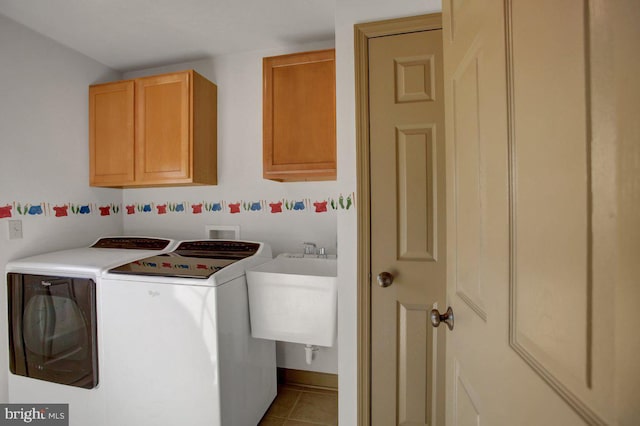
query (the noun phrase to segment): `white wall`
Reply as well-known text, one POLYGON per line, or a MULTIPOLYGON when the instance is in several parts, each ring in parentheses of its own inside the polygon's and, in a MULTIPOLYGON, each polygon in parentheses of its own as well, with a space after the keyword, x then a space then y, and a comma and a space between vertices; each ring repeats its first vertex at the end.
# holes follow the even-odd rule
MULTIPOLYGON (((124 190, 124 205, 185 203, 185 212, 177 213, 157 214, 157 209, 145 214, 138 211, 132 215, 124 213, 124 229, 127 234, 154 235, 178 238, 205 238, 205 225, 239 225, 242 239, 265 241, 271 245, 275 255, 284 252, 300 252, 304 241, 314 242, 320 247, 325 247, 330 254, 336 253, 337 210, 329 208, 327 212, 316 213, 313 202, 327 200, 338 200, 341 194, 335 181, 282 183, 262 179, 262 57, 334 47, 333 40, 310 44, 292 45, 275 49, 238 53, 219 56, 212 59, 124 73, 125 79, 192 68, 218 85, 218 186, 180 187, 124 190), (262 202, 261 211, 242 211, 236 215, 227 210, 194 214, 189 204, 221 201, 225 204, 240 202, 262 202), (282 199, 292 201, 306 200, 305 211, 285 210, 281 213, 271 213, 268 204, 282 199)), ((338 372, 338 348, 321 348, 311 366, 305 364, 303 345, 277 342, 278 365, 282 367, 332 373, 338 372)), ((356 215, 351 207, 346 213, 356 215)))
MULTIPOLYGON (((335 31, 337 74, 337 92, 338 182, 341 192, 356 191, 355 100, 354 53, 354 24, 435 12, 441 11, 441 0, 409 0, 397 1, 375 0, 341 0, 336 2, 336 22, 335 31)), ((340 259, 338 264, 339 292, 338 322, 339 326, 339 425, 357 425, 357 419, 357 340, 357 216, 339 211, 337 224, 338 244, 340 248, 340 259)))
MULTIPOLYGON (((95 82, 118 78, 118 74, 98 63, 26 28, 0 15, 0 144, 2 151, 0 158, 0 207, 10 205, 12 218, 0 218, 0 266, 3 286, 0 292, 0 318, 7 319, 4 267, 8 261, 25 256, 52 250, 88 244, 101 235, 122 233, 121 215, 101 216, 96 214, 56 217, 50 207, 69 203, 96 205, 121 204, 121 191, 90 188, 88 184, 88 86, 95 82), (22 219, 24 239, 8 240, 8 219, 22 219), (44 210, 42 215, 19 215, 16 203, 38 205, 44 210)), ((6 319, 0 322, 0 401, 7 402, 8 347, 6 319)))

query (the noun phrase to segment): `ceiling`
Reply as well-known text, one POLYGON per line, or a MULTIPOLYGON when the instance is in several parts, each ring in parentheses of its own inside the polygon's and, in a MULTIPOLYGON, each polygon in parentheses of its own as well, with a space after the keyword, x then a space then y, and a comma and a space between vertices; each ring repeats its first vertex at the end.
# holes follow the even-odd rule
POLYGON ((334 22, 335 0, 0 0, 0 13, 28 27, 119 71, 126 71, 204 58, 227 53, 271 48, 334 38, 334 22))

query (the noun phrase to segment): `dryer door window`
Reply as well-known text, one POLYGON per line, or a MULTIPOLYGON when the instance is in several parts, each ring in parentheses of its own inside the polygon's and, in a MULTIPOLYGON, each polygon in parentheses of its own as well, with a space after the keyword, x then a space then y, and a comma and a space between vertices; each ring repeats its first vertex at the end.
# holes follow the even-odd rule
POLYGON ((95 282, 89 279, 9 273, 7 277, 9 289, 9 313, 10 365, 12 373, 24 376, 62 384, 92 389, 98 384, 97 345, 96 294, 95 282))

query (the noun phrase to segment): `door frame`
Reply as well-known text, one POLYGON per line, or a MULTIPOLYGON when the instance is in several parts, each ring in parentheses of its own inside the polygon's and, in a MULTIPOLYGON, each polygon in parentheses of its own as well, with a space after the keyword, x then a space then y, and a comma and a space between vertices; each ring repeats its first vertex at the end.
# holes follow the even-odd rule
POLYGON ((371 274, 370 179, 369 94, 368 40, 372 38, 438 29, 442 29, 442 13, 434 13, 423 15, 379 21, 354 25, 354 47, 356 102, 356 148, 357 170, 357 195, 356 200, 358 242, 357 255, 357 416, 359 426, 370 425, 371 401, 371 274))

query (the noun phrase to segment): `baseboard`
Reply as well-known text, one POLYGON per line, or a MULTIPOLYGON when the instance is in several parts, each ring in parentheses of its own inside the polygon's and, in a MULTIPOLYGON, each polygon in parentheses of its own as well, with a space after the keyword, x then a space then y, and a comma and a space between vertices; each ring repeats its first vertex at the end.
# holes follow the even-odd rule
POLYGON ((310 387, 333 390, 338 391, 338 375, 336 374, 323 373, 310 371, 291 369, 281 368, 277 368, 278 383, 310 387))

